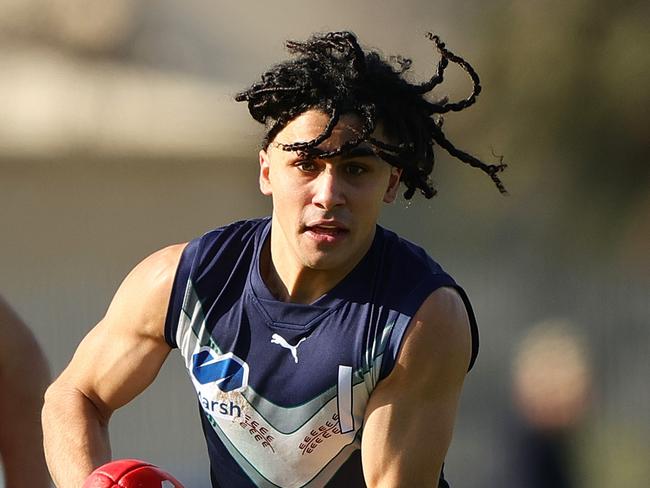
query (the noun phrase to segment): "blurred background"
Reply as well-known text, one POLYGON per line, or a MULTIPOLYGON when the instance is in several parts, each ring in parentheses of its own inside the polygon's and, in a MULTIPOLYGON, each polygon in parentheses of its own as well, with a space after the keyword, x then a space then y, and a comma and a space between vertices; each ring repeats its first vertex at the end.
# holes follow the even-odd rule
MULTIPOLYGON (((257 191, 257 153, 261 132, 232 96, 285 56, 284 39, 304 39, 314 31, 353 30, 366 46, 413 58, 414 78, 430 78, 438 59, 424 33, 437 32, 451 49, 473 63, 485 88, 474 108, 446 117, 445 133, 456 146, 490 162, 502 155, 509 168, 502 177, 511 195, 503 198, 485 175, 438 151, 434 180, 440 193, 433 199, 400 200, 386 209, 381 222, 423 246, 469 291, 479 320, 482 341, 478 362, 467 380, 446 472, 454 487, 646 487, 650 478, 649 300, 650 280, 649 101, 650 37, 647 1, 523 0, 464 1, 439 0, 294 2, 127 0, 0 0, 0 292, 36 333, 55 375, 66 365, 81 338, 101 318, 122 278, 142 258, 167 244, 185 241, 232 220, 269 214, 270 204, 257 191)), ((139 457, 165 467, 192 488, 208 487, 207 461, 194 397, 177 352, 173 352, 152 388, 114 416, 111 427, 114 458, 139 457)), ((437 93, 460 99, 472 90, 470 81, 454 66, 437 93)))

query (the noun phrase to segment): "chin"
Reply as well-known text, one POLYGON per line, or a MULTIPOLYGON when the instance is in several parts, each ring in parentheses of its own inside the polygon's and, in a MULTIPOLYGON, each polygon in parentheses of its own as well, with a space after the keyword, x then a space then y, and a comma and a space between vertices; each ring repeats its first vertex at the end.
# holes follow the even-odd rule
POLYGON ((348 256, 332 255, 335 253, 327 252, 323 252, 319 253, 315 253, 308 256, 304 256, 303 261, 304 265, 310 269, 318 271, 327 271, 340 268, 345 265, 348 259, 348 256))

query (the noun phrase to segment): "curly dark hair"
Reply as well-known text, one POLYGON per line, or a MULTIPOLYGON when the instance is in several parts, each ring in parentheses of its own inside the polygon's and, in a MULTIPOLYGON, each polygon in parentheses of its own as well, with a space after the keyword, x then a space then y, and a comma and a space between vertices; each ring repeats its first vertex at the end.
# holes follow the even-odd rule
POLYGON ((261 80, 234 97, 238 101, 246 101, 251 115, 257 121, 266 125, 267 131, 263 144, 265 150, 278 133, 294 118, 309 109, 318 109, 330 115, 329 121, 321 134, 310 141, 278 145, 286 151, 296 151, 307 157, 332 157, 346 152, 365 141, 381 159, 403 170, 401 178, 407 188, 403 196, 409 200, 417 189, 428 199, 436 194, 430 179, 434 164, 434 144, 438 145, 462 162, 481 169, 491 178, 501 193, 507 192, 497 174, 507 167, 500 157, 499 164, 487 164, 454 146, 442 132, 443 114, 452 111, 460 111, 474 104, 481 89, 478 75, 467 61, 448 50, 438 36, 428 33, 426 37, 433 42, 441 57, 432 78, 422 84, 408 82, 403 75, 411 68, 412 60, 395 55, 388 61, 375 51, 364 52, 352 32, 333 32, 313 36, 305 42, 287 41, 286 46, 296 57, 276 65, 262 75, 261 80), (444 72, 450 61, 457 64, 467 72, 474 84, 470 97, 451 103, 446 97, 434 101, 424 98, 429 92, 443 81, 444 72), (350 112, 358 114, 362 121, 362 126, 357 136, 334 150, 326 152, 316 147, 330 136, 341 115, 350 112), (375 139, 372 134, 379 120, 389 140, 400 142, 393 144, 375 139))

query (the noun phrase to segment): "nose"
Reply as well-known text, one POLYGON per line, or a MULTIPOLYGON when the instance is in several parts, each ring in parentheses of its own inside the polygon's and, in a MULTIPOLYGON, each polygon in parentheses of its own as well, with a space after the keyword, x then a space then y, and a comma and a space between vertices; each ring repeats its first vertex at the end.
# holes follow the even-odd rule
POLYGON ((312 199, 312 203, 321 209, 328 210, 332 209, 345 203, 344 188, 344 183, 337 177, 335 172, 331 170, 327 170, 321 172, 314 182, 314 191, 312 199))

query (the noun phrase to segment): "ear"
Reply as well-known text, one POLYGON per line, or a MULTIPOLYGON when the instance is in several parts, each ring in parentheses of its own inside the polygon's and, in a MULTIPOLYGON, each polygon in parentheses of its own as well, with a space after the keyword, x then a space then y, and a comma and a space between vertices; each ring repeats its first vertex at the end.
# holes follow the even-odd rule
POLYGON ((269 156, 266 150, 262 149, 259 153, 259 162, 260 166, 259 183, 261 193, 267 196, 273 195, 272 194, 270 179, 270 163, 269 156))
POLYGON ((397 167, 391 166, 391 172, 388 184, 388 187, 384 195, 383 200, 386 203, 391 203, 395 200, 399 186, 400 182, 400 178, 402 173, 402 169, 397 167))

